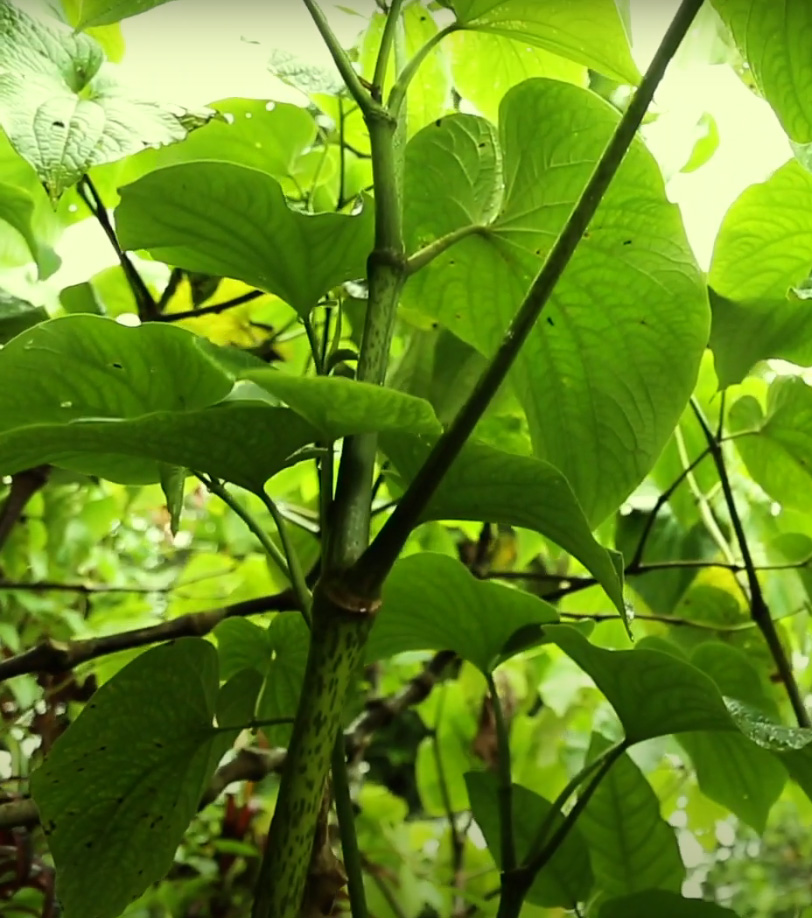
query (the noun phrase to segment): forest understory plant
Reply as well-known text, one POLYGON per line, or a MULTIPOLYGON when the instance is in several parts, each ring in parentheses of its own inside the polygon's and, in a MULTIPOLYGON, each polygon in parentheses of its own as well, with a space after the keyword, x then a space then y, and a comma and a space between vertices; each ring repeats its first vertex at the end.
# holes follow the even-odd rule
MULTIPOLYGON (((808 343, 812 114, 786 84, 812 85, 812 63, 770 36, 812 30, 812 9, 757 0, 682 0, 642 77, 631 54, 626 5, 595 0, 588 23, 575 5, 517 0, 378 3, 355 48, 346 49, 319 3, 302 0, 334 66, 323 71, 274 51, 270 71, 300 91, 304 105, 228 98, 196 112, 135 97, 116 80, 121 21, 161 2, 65 2, 59 24, 0 0, 0 227, 30 279, 30 302, 12 271, 0 296, 0 473, 7 476, 0 518, 0 743, 10 765, 0 788, 0 891, 16 914, 89 918, 192 916, 272 918, 586 915, 721 918, 739 913, 688 877, 676 828, 705 839, 725 818, 761 833, 778 799, 808 814, 812 755, 807 673, 810 516, 808 343), (718 234, 709 273, 700 269, 657 163, 640 135, 664 75, 706 42, 768 101, 796 156, 733 203, 718 234), (55 267, 58 234, 86 216, 95 220, 117 264, 35 306, 55 267)), ((714 153, 697 143, 690 163, 714 153)))

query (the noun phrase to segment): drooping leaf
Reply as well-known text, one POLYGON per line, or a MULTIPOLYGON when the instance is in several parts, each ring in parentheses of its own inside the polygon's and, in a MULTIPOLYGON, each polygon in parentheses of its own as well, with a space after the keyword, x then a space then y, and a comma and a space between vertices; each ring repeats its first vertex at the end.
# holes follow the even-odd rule
POLYGON ((112 162, 150 146, 170 143, 183 139, 189 131, 206 123, 215 113, 211 111, 190 112, 183 109, 131 98, 114 80, 109 69, 102 66, 104 55, 99 45, 87 35, 73 32, 58 23, 41 23, 4 0, 0 5, 0 57, 5 65, 0 80, 0 125, 17 151, 34 167, 41 182, 45 185, 53 201, 57 201, 65 189, 79 180, 92 166, 112 162))
POLYGON ((797 162, 790 161, 775 172, 765 182, 748 187, 727 212, 716 239, 709 276, 713 314, 711 339, 720 385, 724 386, 739 382, 757 361, 777 356, 804 365, 812 365, 812 348, 809 343, 812 332, 812 312, 805 287, 810 273, 809 251, 812 246, 812 216, 803 202, 812 194, 812 175, 797 162))
POLYGON ((735 725, 714 682, 697 668, 673 655, 645 648, 626 651, 606 650, 595 646, 576 630, 566 625, 544 625, 544 638, 555 643, 580 667, 590 676, 615 710, 630 741, 637 742, 653 737, 699 730, 735 730, 735 725))
MULTIPOLYGON (((710 798, 731 810, 736 816, 759 832, 763 832, 770 809, 780 795, 786 781, 786 770, 771 752, 754 744, 738 733, 683 733, 677 738, 691 757, 700 789, 710 798)), ((691 663, 712 677, 724 696, 745 702, 764 712, 774 720, 778 720, 778 709, 773 699, 767 696, 759 672, 741 651, 720 642, 708 642, 698 646, 691 656, 691 663)))
MULTIPOLYGON (((666 200, 659 168, 644 147, 633 144, 590 228, 518 358, 509 378, 527 416, 536 457, 549 461, 567 477, 591 524, 599 522, 625 498, 651 467, 667 441, 693 387, 709 331, 705 286, 685 237, 678 211, 666 200)), ((406 147, 406 237, 413 241, 418 225, 421 242, 471 224, 470 205, 462 210, 456 201, 504 199, 498 216, 483 229, 455 244, 410 279, 404 291, 405 305, 429 314, 485 354, 492 354, 617 124, 618 112, 586 91, 560 82, 538 79, 525 82, 507 93, 499 114, 504 179, 488 165, 494 157, 487 143, 482 149, 486 171, 480 174, 467 142, 458 148, 441 138, 459 132, 457 115, 425 129, 406 147), (432 212, 420 203, 414 213, 409 203, 414 194, 419 202, 426 169, 433 173, 432 186, 440 190, 445 179, 452 194, 435 193, 432 212), (482 184, 493 173, 495 184, 489 196, 482 184)))
MULTIPOLYGON (((527 901, 546 908, 570 908, 587 899, 592 889, 594 881, 587 845, 580 825, 576 825, 567 835, 548 863, 537 875, 527 895, 527 901)), ((464 775, 473 814, 484 836, 496 864, 501 867, 500 811, 498 783, 495 774, 470 772, 464 775)), ((521 863, 528 854, 540 827, 552 808, 551 803, 528 788, 514 784, 512 790, 513 825, 517 861, 521 863)), ((560 814, 551 826, 554 832, 564 819, 560 814)))
POLYGON ((0 291, 0 344, 5 344, 13 338, 27 329, 48 319, 48 313, 43 307, 34 305, 26 301, 0 291))
POLYGON ((732 33, 735 42, 748 64, 757 85, 778 116, 783 128, 792 140, 799 143, 809 143, 812 139, 812 67, 804 41, 792 41, 789 36, 806 36, 812 29, 812 7, 804 0, 787 0, 781 4, 759 2, 759 0, 713 0, 713 5, 732 33), (782 36, 782 41, 776 41, 774 36, 782 36))
MULTIPOLYGON (((679 892, 685 873, 674 829, 661 817, 658 797, 641 771, 626 752, 614 762, 593 793, 579 819, 580 827, 590 852, 592 867, 601 890, 608 896, 618 896, 649 889, 664 889, 679 892)), ((600 734, 593 734, 589 755, 592 759, 611 745, 600 734)))
POLYGON ((57 890, 66 918, 115 918, 152 883, 164 878, 213 769, 212 746, 223 741, 212 725, 218 698, 217 652, 204 640, 189 638, 159 646, 141 655, 104 685, 57 743, 32 778, 31 787, 58 871, 57 890))
POLYGON ((4 182, 0 182, 0 220, 18 232, 24 241, 34 261, 39 263, 41 259, 39 245, 32 227, 32 222, 34 211, 34 202, 31 196, 26 190, 4 182))
POLYGON ((812 389, 799 377, 779 377, 769 386, 766 413, 753 396, 744 396, 732 405, 729 415, 730 431, 739 435, 735 438, 736 447, 753 479, 775 500, 789 507, 808 512, 812 509, 812 452, 812 389))
POLYGON ((115 23, 132 16, 138 15, 164 3, 169 0, 81 0, 79 17, 75 27, 80 30, 115 23))
MULTIPOLYGON (((622 586, 622 565, 619 556, 603 548, 594 538, 577 500, 564 476, 548 463, 529 457, 518 456, 483 444, 469 443, 451 466, 422 516, 422 520, 468 520, 485 521, 535 530, 550 538, 580 561, 596 577, 621 613, 625 614, 622 586)), ((429 453, 430 442, 412 436, 387 434, 382 439, 382 447, 396 469, 407 481, 412 479, 429 453)))
POLYGON ((185 478, 189 475, 188 469, 163 463, 159 463, 160 482, 170 517, 170 530, 173 536, 178 534, 183 508, 185 478))
POLYGON ((365 429, 411 431, 415 433, 440 433, 440 425, 428 401, 390 389, 337 376, 305 378, 270 369, 248 371, 242 375, 277 397, 332 439, 342 436, 348 426, 358 431, 365 429))
POLYGON ((684 173, 690 173, 700 168, 710 160, 718 148, 720 139, 717 122, 711 114, 705 112, 700 118, 697 125, 698 136, 690 156, 680 171, 684 173))
POLYGON ((490 32, 541 47, 582 64, 623 82, 634 84, 640 80, 640 74, 632 59, 625 29, 617 7, 611 0, 596 0, 590 4, 588 10, 562 0, 540 4, 532 0, 454 0, 453 7, 460 22, 467 28, 490 32))
MULTIPOLYGON (((331 436, 369 432, 394 420, 385 413, 396 403, 394 424, 415 424, 417 429, 432 428, 430 408, 419 400, 381 389, 367 395, 367 413, 359 415, 354 402, 338 399, 325 414, 328 430, 319 430, 297 412, 281 405, 261 389, 243 381, 234 388, 233 361, 229 352, 213 347, 209 342, 175 326, 151 323, 134 329, 97 316, 75 315, 52 320, 20 334, 0 351, 0 470, 5 474, 48 463, 127 483, 160 482, 162 463, 209 473, 257 492, 271 475, 296 459, 295 454, 306 445, 331 436), (342 409, 347 428, 341 427, 342 409)), ((310 393, 308 380, 291 379, 294 387, 310 393)), ((306 394, 300 396, 306 410, 316 413, 306 394)))
POLYGON ((475 579, 462 564, 447 556, 426 552, 404 558, 396 563, 384 586, 382 609, 372 629, 366 657, 372 661, 410 650, 453 650, 487 674, 512 654, 506 648, 510 638, 523 627, 557 621, 557 615, 552 607, 533 596, 495 583, 475 579))
POLYGON ((715 903, 696 899, 685 898, 673 892, 662 890, 646 890, 627 896, 610 900, 603 903, 598 914, 600 918, 650 918, 655 915, 659 918, 736 918, 736 913, 715 903))
POLYGON ((289 209, 278 183, 265 172, 231 163, 197 162, 172 166, 154 171, 121 189, 121 202, 116 210, 116 227, 124 249, 145 249, 158 259, 188 270, 236 279, 279 296, 305 316, 334 285, 365 276, 365 261, 372 247, 373 214, 368 204, 359 215, 329 214, 309 215, 289 209))

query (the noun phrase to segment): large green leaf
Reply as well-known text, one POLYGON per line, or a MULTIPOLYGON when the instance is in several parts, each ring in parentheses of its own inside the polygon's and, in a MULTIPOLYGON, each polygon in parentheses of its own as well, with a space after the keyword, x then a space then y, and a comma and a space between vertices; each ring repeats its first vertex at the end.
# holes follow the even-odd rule
POLYGON ((547 0, 543 4, 532 0, 453 0, 453 7, 460 22, 467 28, 490 32, 541 47, 594 69, 620 81, 633 84, 639 82, 640 74, 632 59, 626 32, 616 4, 611 0, 592 0, 588 8, 562 0, 547 0))
POLYGON ((740 196, 726 214, 715 243, 709 278, 713 316, 711 339, 720 385, 724 386, 739 382, 757 361, 772 357, 780 357, 804 365, 812 365, 812 311, 803 288, 810 273, 810 252, 812 248, 812 213, 805 203, 812 195, 812 174, 791 160, 762 183, 750 186, 740 196))
MULTIPOLYGON (((786 770, 774 755, 737 733, 704 732, 681 734, 678 739, 691 758, 700 788, 704 794, 732 811, 736 816, 759 832, 763 832, 770 809, 780 795, 786 781, 786 770)), ((691 656, 691 663, 712 677, 725 697, 738 699, 763 712, 774 720, 778 719, 777 705, 766 693, 759 672, 741 651, 720 642, 708 642, 698 646, 691 656)))
POLYGON ((81 0, 76 28, 81 30, 91 27, 111 24, 147 11, 168 1, 169 0, 81 0))
MULTIPOLYGON (((681 859, 675 831, 661 816, 659 800, 640 769, 627 754, 623 754, 612 765, 589 800, 578 822, 590 851, 592 867, 601 890, 608 896, 617 896, 649 889, 665 889, 678 892, 685 877, 685 869, 681 859)), ((594 734, 590 748, 591 759, 610 745, 602 736, 594 734)))
POLYGON ((372 247, 373 213, 367 204, 360 215, 328 214, 310 215, 289 209, 278 183, 265 172, 228 162, 195 162, 160 168, 121 189, 121 202, 116 210, 116 226, 122 246, 127 249, 145 249, 156 258, 191 271, 233 278, 278 295, 302 314, 307 314, 333 286, 365 276, 365 261, 372 247))
POLYGON ((8 474, 46 462, 126 483, 162 481, 162 463, 212 474, 257 492, 271 475, 295 460, 296 451, 319 440, 372 431, 394 425, 399 429, 436 430, 437 423, 427 402, 382 388, 359 386, 359 401, 349 397, 354 382, 336 379, 321 385, 314 381, 290 377, 276 387, 292 403, 289 409, 250 381, 233 381, 229 353, 176 326, 152 323, 133 329, 98 316, 78 315, 51 320, 21 334, 0 351, 0 474, 8 474), (311 417, 325 425, 318 428, 307 419, 311 417))
POLYGON ((57 743, 32 777, 31 786, 57 869, 57 894, 62 902, 65 918, 115 918, 152 883, 164 878, 216 763, 213 753, 223 750, 223 735, 212 725, 218 703, 217 652, 203 640, 188 638, 154 648, 135 659, 104 685, 57 743))
POLYGON ((735 730, 735 724, 715 683, 697 668, 669 653, 643 648, 626 651, 606 650, 595 646, 572 627, 563 625, 544 625, 544 637, 557 645, 592 678, 614 709, 623 726, 628 740, 636 742, 658 736, 701 730, 735 730))
POLYGON ((211 121, 199 130, 192 133, 181 143, 142 152, 125 163, 121 184, 126 184, 151 171, 171 165, 204 160, 226 161, 258 169, 280 179, 293 173, 299 159, 316 139, 317 127, 314 118, 307 110, 295 105, 251 99, 229 98, 211 104, 211 108, 220 113, 223 117, 211 121))
POLYGON ((753 479, 775 500, 789 507, 807 512, 812 511, 812 389, 800 377, 779 377, 769 387, 767 403, 764 413, 756 398, 748 395, 736 401, 729 412, 730 431, 739 435, 735 439, 736 447, 753 479))
POLYGON ((597 918, 650 918, 655 915, 659 918, 736 918, 736 913, 715 903, 694 899, 684 898, 672 892, 664 890, 647 890, 607 901, 602 904, 597 918))
POLYGON ((126 157, 148 146, 170 143, 183 139, 189 131, 206 123, 214 113, 208 110, 194 113, 175 107, 133 99, 115 83, 108 69, 102 68, 103 53, 99 45, 87 35, 75 33, 58 23, 44 25, 3 0, 0 4, 0 56, 5 66, 0 78, 0 124, 17 151, 31 163, 54 201, 93 166, 126 157))
MULTIPOLYGON (((592 889, 594 881, 589 854, 579 822, 567 835, 547 864, 537 875, 527 895, 527 901, 546 908, 572 908, 579 902, 586 901, 592 889)), ((468 772, 465 777, 472 812, 484 836, 496 864, 501 867, 500 807, 498 782, 495 774, 468 772)), ((526 787, 514 783, 512 790, 513 827, 517 861, 521 863, 527 857, 540 827, 548 817, 552 806, 550 802, 526 787)), ((553 831, 561 824, 563 818, 559 813, 551 827, 553 831)))
POLYGON ((478 31, 463 30, 452 34, 448 39, 456 90, 484 116, 495 124, 498 119, 499 104, 507 91, 525 80, 537 77, 557 79, 583 86, 587 83, 587 67, 539 47, 528 46, 526 41, 512 39, 504 35, 478 31))
MULTIPOLYGON (((709 331, 705 285, 687 242, 677 209, 667 201, 658 167, 641 143, 633 144, 589 230, 517 360, 510 378, 528 419, 536 455, 562 470, 593 525, 613 511, 650 469, 665 444, 691 393, 709 331)), ((525 82, 508 93, 499 112, 504 169, 493 169, 494 154, 483 127, 481 173, 469 120, 454 115, 418 134, 406 148, 406 219, 409 247, 471 224, 481 227, 412 277, 403 292, 406 305, 428 313, 485 354, 492 354, 604 149, 619 119, 616 110, 583 89, 555 81, 538 79, 525 82), (432 208, 422 198, 426 171, 432 173, 432 208), (504 197, 498 217, 488 222, 494 203, 504 197), (469 201, 488 203, 473 210, 469 201), (494 183, 489 194, 486 182, 492 175, 494 183)))
POLYGON ((295 377, 289 374, 271 369, 248 370, 242 375, 281 400, 332 439, 341 437, 351 426, 355 432, 392 430, 419 433, 440 433, 440 425, 429 403, 422 399, 391 389, 340 377, 295 377))
POLYGON ((764 2, 760 0, 713 0, 713 5, 731 31, 735 42, 748 64, 757 85, 778 116, 785 131, 793 141, 803 144, 812 142, 812 66, 806 41, 797 39, 812 33, 812 6, 805 0, 785 0, 781 3, 764 2))
POLYGON ((420 553, 401 560, 396 563, 384 586, 382 609, 372 629, 367 651, 367 660, 378 660, 409 650, 452 650, 475 665, 487 674, 511 655, 506 646, 513 635, 525 626, 557 621, 557 615, 551 606, 531 595, 496 583, 478 580, 459 562, 447 556, 431 553, 420 553))
MULTIPOLYGON (((477 520, 532 529, 550 538, 580 561, 602 585, 620 612, 625 613, 622 589, 622 562, 618 555, 602 547, 593 537, 580 505, 563 475, 548 463, 529 457, 520 456, 482 444, 468 443, 452 465, 422 516, 423 520, 477 520)), ((411 480, 428 455, 431 442, 414 436, 386 434, 382 438, 382 447, 397 471, 407 480, 411 480)))

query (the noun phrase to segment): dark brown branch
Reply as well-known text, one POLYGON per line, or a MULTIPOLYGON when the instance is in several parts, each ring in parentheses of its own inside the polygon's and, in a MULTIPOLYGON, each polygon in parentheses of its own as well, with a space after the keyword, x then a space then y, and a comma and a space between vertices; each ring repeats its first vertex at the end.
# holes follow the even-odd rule
POLYGON ((799 726, 808 727, 812 725, 792 669, 791 663, 782 644, 764 596, 741 519, 736 505, 721 446, 718 439, 711 430, 696 400, 691 398, 691 406, 706 439, 718 473, 726 505, 742 559, 749 589, 751 617, 759 628, 767 644, 789 699, 799 726))
POLYGON ((156 316, 156 321, 173 322, 215 314, 219 314, 225 311, 252 301, 266 294, 260 290, 252 290, 235 298, 207 306, 181 312, 165 313, 156 316))
POLYGON ((57 581, 35 581, 31 582, 17 581, 0 581, 0 591, 6 592, 13 591, 40 592, 65 592, 91 595, 116 593, 127 594, 160 594, 169 592, 177 587, 152 587, 122 586, 86 583, 68 583, 57 581))
POLYGON ((78 193, 103 230, 115 252, 134 297, 139 317, 143 321, 150 321, 157 317, 156 302, 143 279, 124 250, 120 246, 116 233, 100 195, 89 177, 85 175, 77 186, 78 193))
POLYGON ((689 475, 710 453, 710 447, 706 447, 690 464, 686 466, 673 483, 660 494, 647 518, 635 552, 627 568, 639 570, 647 542, 660 511, 681 484, 689 475))
POLYGON ((13 475, 11 480, 10 491, 0 511, 0 551, 19 520, 26 506, 35 493, 41 489, 47 481, 50 470, 50 466, 45 465, 23 471, 13 475))
POLYGON ((0 662, 0 682, 19 675, 37 672, 60 673, 104 655, 181 637, 206 635, 225 619, 275 611, 282 612, 298 609, 298 602, 292 590, 201 612, 188 614, 153 626, 82 640, 59 642, 48 639, 31 649, 0 662))

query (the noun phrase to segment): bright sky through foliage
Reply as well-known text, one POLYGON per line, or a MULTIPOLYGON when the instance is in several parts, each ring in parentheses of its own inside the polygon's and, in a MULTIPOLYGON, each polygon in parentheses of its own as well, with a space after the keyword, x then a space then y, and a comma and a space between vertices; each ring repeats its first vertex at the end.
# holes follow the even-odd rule
MULTIPOLYGON (((301 103, 303 97, 271 76, 266 65, 272 50, 280 47, 312 63, 330 64, 329 57, 300 0, 259 3, 254 0, 234 0, 226 4, 202 3, 198 0, 175 0, 121 24, 127 47, 121 73, 147 97, 157 97, 194 107, 227 97, 268 98, 301 103)), ((771 108, 747 89, 729 67, 673 63, 657 95, 660 117, 645 127, 645 138, 666 176, 670 196, 681 206, 690 241, 703 268, 708 267, 714 239, 725 211, 746 186, 762 180, 792 155, 786 139, 771 108), (700 134, 697 124, 706 111, 715 117, 721 139, 717 150, 708 163, 690 174, 679 173, 700 134)), ((60 249, 65 264, 54 280, 60 285, 78 281, 116 261, 95 221, 84 221, 66 233, 60 249)), ((631 0, 634 54, 640 69, 645 69, 678 5, 675 0, 653 3, 648 0, 631 0)), ((345 12, 350 5, 367 14, 374 6, 373 0, 355 0, 339 9, 324 3, 336 31, 347 46, 351 44, 366 20, 345 12)))

